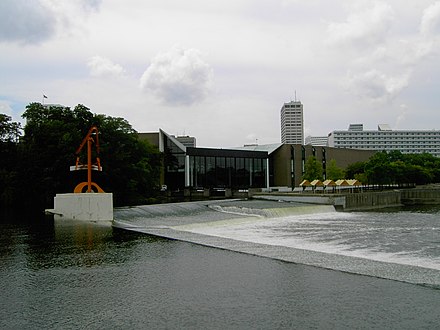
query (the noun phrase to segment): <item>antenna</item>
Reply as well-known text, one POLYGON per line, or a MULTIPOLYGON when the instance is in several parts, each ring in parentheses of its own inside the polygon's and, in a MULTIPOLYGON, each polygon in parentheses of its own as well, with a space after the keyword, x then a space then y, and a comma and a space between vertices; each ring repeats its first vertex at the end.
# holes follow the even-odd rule
POLYGON ((296 89, 295 91, 295 102, 297 102, 296 89))

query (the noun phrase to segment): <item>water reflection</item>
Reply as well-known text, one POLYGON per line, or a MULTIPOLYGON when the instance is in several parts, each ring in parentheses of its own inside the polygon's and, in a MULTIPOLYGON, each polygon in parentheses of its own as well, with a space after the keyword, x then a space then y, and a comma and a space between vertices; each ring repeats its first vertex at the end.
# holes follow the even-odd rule
POLYGON ((54 221, 52 217, 36 215, 30 216, 18 216, 14 214, 2 215, 0 219, 0 260, 4 267, 14 267, 14 264, 25 262, 27 268, 35 270, 60 267, 64 268, 71 267, 93 267, 108 264, 118 264, 123 263, 130 259, 135 251, 134 247, 140 244, 146 244, 167 241, 160 238, 143 234, 113 228, 108 224, 100 224, 81 221, 54 221))

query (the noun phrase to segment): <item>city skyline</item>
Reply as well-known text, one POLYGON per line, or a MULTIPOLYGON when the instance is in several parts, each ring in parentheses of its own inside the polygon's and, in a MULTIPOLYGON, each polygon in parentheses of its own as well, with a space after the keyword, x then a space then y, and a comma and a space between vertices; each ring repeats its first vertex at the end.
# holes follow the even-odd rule
POLYGON ((26 105, 32 102, 56 103, 71 107, 82 103, 94 112, 127 119, 137 132, 153 132, 161 128, 174 135, 196 136, 198 145, 208 147, 231 147, 257 142, 263 144, 280 142, 280 105, 297 98, 304 104, 304 136, 327 136, 332 130, 345 129, 349 123, 363 122, 366 127, 374 127, 379 123, 389 123, 392 129, 439 129, 440 115, 437 92, 440 80, 440 1, 422 0, 410 3, 393 0, 372 2, 363 0, 327 2, 323 0, 302 1, 294 0, 258 1, 244 0, 216 3, 193 0, 184 3, 174 0, 144 2, 133 0, 122 2, 114 0, 75 1, 61 0, 18 1, 4 0, 0 2, 0 111, 19 121, 26 105))

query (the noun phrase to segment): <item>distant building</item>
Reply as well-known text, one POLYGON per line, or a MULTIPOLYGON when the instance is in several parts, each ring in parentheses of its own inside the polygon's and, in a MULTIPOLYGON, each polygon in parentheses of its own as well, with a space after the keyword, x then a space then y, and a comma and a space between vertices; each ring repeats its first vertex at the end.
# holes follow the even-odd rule
POLYGON ((286 144, 298 144, 302 145, 304 142, 304 129, 303 108, 303 104, 299 101, 292 101, 284 104, 281 109, 281 143, 286 144))
POLYGON ((328 137, 326 136, 307 136, 305 139, 305 145, 320 146, 327 146, 328 137))
POLYGON ((383 124, 378 125, 378 130, 364 130, 362 124, 350 124, 349 130, 337 130, 328 134, 328 147, 383 151, 390 151, 397 150, 405 154, 429 153, 440 158, 440 130, 392 130, 389 125, 383 124))
POLYGON ((184 146, 189 147, 196 147, 196 139, 195 137, 187 136, 179 136, 175 137, 177 141, 178 141, 184 145, 184 146))

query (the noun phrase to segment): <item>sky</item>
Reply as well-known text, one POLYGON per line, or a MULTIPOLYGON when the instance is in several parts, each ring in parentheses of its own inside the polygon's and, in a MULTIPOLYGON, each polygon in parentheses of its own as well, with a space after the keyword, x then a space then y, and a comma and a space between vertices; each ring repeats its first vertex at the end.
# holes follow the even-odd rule
POLYGON ((364 129, 377 129, 377 124, 389 124, 392 129, 440 129, 440 1, 416 0, 367 1, 363 0, 230 0, 217 1, 195 0, 0 0, 0 111, 23 123, 22 114, 29 103, 36 102, 59 104, 73 108, 78 104, 86 105, 94 113, 124 118, 139 132, 157 132, 160 128, 169 134, 195 136, 199 147, 235 147, 250 143, 267 144, 280 142, 280 110, 284 102, 299 100, 304 104, 305 136, 325 136, 333 130, 347 129, 350 123, 364 123, 364 129))

